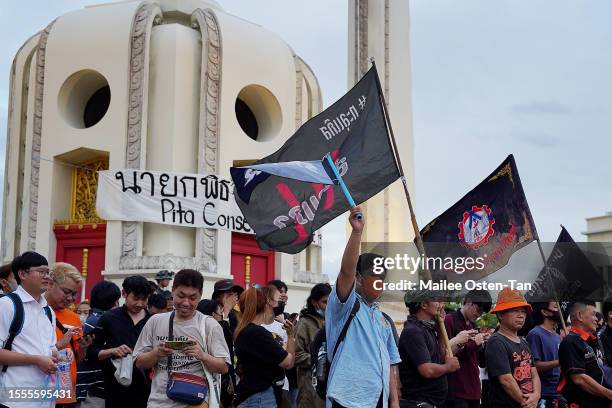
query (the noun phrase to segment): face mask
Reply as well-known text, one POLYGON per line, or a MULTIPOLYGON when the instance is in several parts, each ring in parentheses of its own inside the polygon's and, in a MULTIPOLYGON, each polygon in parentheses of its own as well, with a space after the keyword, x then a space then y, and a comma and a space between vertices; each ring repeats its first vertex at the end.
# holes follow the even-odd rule
POLYGON ((7 282, 10 289, 13 293, 16 289, 17 291, 18 285, 16 281, 15 281, 8 280, 7 282))
POLYGON ((86 319, 87 321, 87 316, 83 314, 81 315, 79 315, 81 323, 85 323, 86 319))
POLYGON ((323 317, 325 316, 325 310, 323 309, 316 308, 316 310, 317 314, 318 314, 323 317))
POLYGON ((560 317, 559 312, 548 309, 544 309, 546 310, 552 314, 551 316, 546 316, 546 318, 547 318, 554 321, 554 322, 559 323, 561 322, 561 318, 560 317))
POLYGON ((285 303, 281 301, 279 301, 278 304, 278 306, 273 308, 274 317, 275 316, 277 316, 283 313, 285 309, 285 303))

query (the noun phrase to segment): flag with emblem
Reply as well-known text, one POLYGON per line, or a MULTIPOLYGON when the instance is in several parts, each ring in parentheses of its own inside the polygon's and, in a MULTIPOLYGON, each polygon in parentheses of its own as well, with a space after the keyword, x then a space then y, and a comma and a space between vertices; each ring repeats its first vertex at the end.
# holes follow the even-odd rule
POLYGON ((316 178, 317 164, 329 153, 356 203, 362 203, 379 192, 399 178, 399 172, 389 137, 383 107, 378 76, 373 66, 351 90, 327 109, 302 125, 284 144, 278 151, 256 162, 255 165, 272 164, 277 166, 231 168, 231 175, 236 187, 235 195, 237 203, 255 234, 260 248, 274 250, 293 254, 301 251, 312 242, 314 232, 349 209, 349 205, 339 185, 327 184, 316 178), (304 176, 308 162, 314 171, 304 176))
POLYGON ((427 257, 475 259, 480 258, 480 262, 472 262, 459 268, 430 268, 434 278, 458 281, 469 279, 479 279, 496 271, 507 264, 513 253, 537 239, 537 233, 523 189, 514 158, 511 154, 488 177, 451 207, 424 227, 421 231, 427 257))

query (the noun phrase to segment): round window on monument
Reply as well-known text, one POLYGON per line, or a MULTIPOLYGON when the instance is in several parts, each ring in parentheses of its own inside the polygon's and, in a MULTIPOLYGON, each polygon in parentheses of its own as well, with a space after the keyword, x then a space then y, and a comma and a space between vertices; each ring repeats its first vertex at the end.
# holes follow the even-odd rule
POLYGON ((252 140, 257 140, 258 136, 258 124, 256 118, 254 114, 251 110, 246 103, 239 98, 236 98, 235 109, 236 117, 241 128, 252 140))
POLYGON ((67 124, 74 128, 81 129, 89 128, 100 122, 106 114, 110 105, 111 97, 111 92, 108 82, 104 76, 97 71, 86 69, 74 73, 66 79, 60 89, 58 97, 58 109, 60 114, 67 124))
POLYGON ((87 128, 91 127, 98 123, 104 116, 110 104, 110 88, 108 85, 97 90, 87 102, 85 108, 83 117, 84 127, 87 128))
POLYGON ((237 96, 235 104, 235 112, 237 121, 240 127, 247 136, 253 140, 260 142, 268 141, 273 139, 279 134, 282 124, 282 114, 280 106, 276 97, 269 90, 262 86, 258 85, 248 85, 241 90, 237 96))

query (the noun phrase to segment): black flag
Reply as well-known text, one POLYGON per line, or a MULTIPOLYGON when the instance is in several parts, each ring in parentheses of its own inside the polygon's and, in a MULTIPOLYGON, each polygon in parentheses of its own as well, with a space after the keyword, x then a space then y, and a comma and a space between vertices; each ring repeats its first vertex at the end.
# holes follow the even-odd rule
MULTIPOLYGON (((514 252, 537 239, 537 234, 513 156, 509 155, 501 165, 482 182, 451 207, 424 227, 421 232, 427 258, 453 258, 452 266, 433 267, 429 266, 434 278, 456 281, 481 278, 503 267, 514 252), (469 265, 461 265, 461 269, 456 267, 458 259, 472 259, 469 265)), ((427 265, 437 265, 433 263, 427 265)))
POLYGON ((553 301, 571 302, 578 301, 602 301, 605 293, 605 283, 601 272, 596 269, 589 258, 605 252, 602 247, 598 248, 590 242, 587 249, 588 257, 563 226, 560 234, 546 263, 533 283, 532 289, 525 294, 527 300, 540 302, 553 301))
MULTIPOLYGON (((255 164, 320 160, 329 152, 356 203, 362 203, 379 192, 400 177, 388 135, 377 73, 373 66, 349 92, 327 109, 301 126, 296 132, 278 151, 255 164)), ((350 208, 339 186, 305 182, 241 168, 232 168, 231 172, 236 188, 236 201, 254 232, 260 247, 288 253, 298 253, 311 243, 314 232, 350 208), (238 190, 243 191, 242 197, 248 197, 248 203, 239 197, 238 190)))

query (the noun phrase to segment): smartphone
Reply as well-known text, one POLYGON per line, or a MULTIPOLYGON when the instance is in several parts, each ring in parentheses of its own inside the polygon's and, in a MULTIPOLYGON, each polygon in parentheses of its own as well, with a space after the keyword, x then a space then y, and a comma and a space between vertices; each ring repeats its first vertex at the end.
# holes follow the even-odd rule
POLYGON ((164 347, 169 348, 173 350, 182 350, 188 347, 195 345, 197 343, 194 341, 188 340, 186 341, 165 341, 164 346, 164 347))
POLYGON ((77 329, 75 334, 77 335, 81 334, 81 336, 83 332, 81 327, 70 325, 64 324, 66 325, 63 325, 66 329, 71 330, 77 329))

